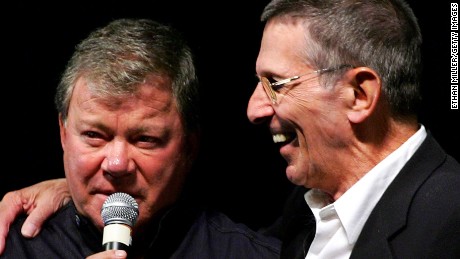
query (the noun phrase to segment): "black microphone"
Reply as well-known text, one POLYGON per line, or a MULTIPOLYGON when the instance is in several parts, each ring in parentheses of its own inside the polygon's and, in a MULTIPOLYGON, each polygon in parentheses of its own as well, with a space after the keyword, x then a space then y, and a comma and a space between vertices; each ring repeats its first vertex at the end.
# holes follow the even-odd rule
POLYGON ((132 243, 131 233, 133 227, 137 220, 139 214, 138 205, 134 198, 125 193, 118 192, 109 195, 103 204, 101 210, 101 215, 104 223, 103 238, 102 243, 104 250, 124 250, 127 252, 132 243))

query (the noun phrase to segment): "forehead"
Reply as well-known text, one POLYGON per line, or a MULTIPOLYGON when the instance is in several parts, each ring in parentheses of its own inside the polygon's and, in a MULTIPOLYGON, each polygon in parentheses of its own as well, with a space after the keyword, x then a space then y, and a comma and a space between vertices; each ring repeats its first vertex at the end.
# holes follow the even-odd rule
POLYGON ((257 71, 268 73, 272 71, 267 71, 269 67, 275 70, 292 70, 292 66, 296 66, 304 63, 301 54, 301 50, 305 49, 305 34, 304 29, 300 21, 295 19, 275 18, 268 21, 265 26, 262 39, 256 66, 257 71))
POLYGON ((176 102, 172 93, 171 82, 167 77, 155 76, 149 76, 141 83, 127 87, 116 87, 109 85, 103 85, 89 81, 82 77, 77 80, 71 99, 75 101, 70 103, 82 105, 89 104, 96 102, 103 104, 112 109, 119 109, 121 105, 134 102, 141 103, 147 106, 170 106, 176 102))

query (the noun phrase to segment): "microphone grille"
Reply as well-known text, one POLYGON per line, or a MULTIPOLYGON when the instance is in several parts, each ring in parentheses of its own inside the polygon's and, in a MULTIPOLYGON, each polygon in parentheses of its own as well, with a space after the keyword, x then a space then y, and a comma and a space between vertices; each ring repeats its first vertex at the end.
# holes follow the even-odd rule
POLYGON ((128 194, 119 192, 109 195, 103 204, 101 210, 101 214, 104 224, 105 225, 117 223, 128 225, 131 227, 133 227, 137 220, 139 212, 138 209, 138 205, 134 198, 128 194))

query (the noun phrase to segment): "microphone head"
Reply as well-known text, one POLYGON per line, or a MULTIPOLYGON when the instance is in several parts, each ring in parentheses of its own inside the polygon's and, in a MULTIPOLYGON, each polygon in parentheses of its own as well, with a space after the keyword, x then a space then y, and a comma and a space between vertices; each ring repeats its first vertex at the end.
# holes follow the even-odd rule
POLYGON ((133 227, 137 220, 139 213, 138 209, 138 205, 134 198, 128 194, 119 192, 109 195, 103 204, 101 210, 101 215, 105 226, 112 224, 124 224, 133 227))

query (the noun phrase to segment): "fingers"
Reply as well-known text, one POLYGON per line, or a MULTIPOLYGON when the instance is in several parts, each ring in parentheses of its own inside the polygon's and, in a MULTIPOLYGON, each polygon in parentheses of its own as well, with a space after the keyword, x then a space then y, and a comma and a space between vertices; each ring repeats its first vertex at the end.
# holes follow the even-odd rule
POLYGON ((48 210, 44 210, 39 207, 31 211, 29 215, 26 219, 21 229, 21 232, 24 237, 31 238, 35 237, 40 231, 44 221, 53 213, 47 212, 46 211, 48 210))
POLYGON ((108 251, 101 252, 90 256, 85 259, 122 259, 127 258, 127 254, 125 251, 121 250, 106 250, 108 251))
POLYGON ((24 205, 21 198, 20 193, 16 191, 12 191, 5 194, 5 195, 0 203, 0 254, 4 252, 6 238, 9 230, 10 225, 12 224, 15 219, 19 214, 24 213, 24 205))
POLYGON ((24 223, 21 229, 22 234, 26 237, 35 237, 39 232, 45 220, 58 210, 60 208, 70 201, 70 196, 65 179, 56 179, 41 182, 31 186, 15 191, 9 192, 5 195, 0 203, 0 254, 3 252, 10 225, 14 222, 18 215, 25 213, 29 214, 24 223))
POLYGON ((41 182, 32 186, 20 190, 24 198, 31 204, 26 208, 29 215, 26 219, 21 229, 22 236, 30 238, 35 237, 40 231, 44 222, 53 214, 63 206, 70 200, 70 195, 67 188, 66 179, 56 179, 41 182))

